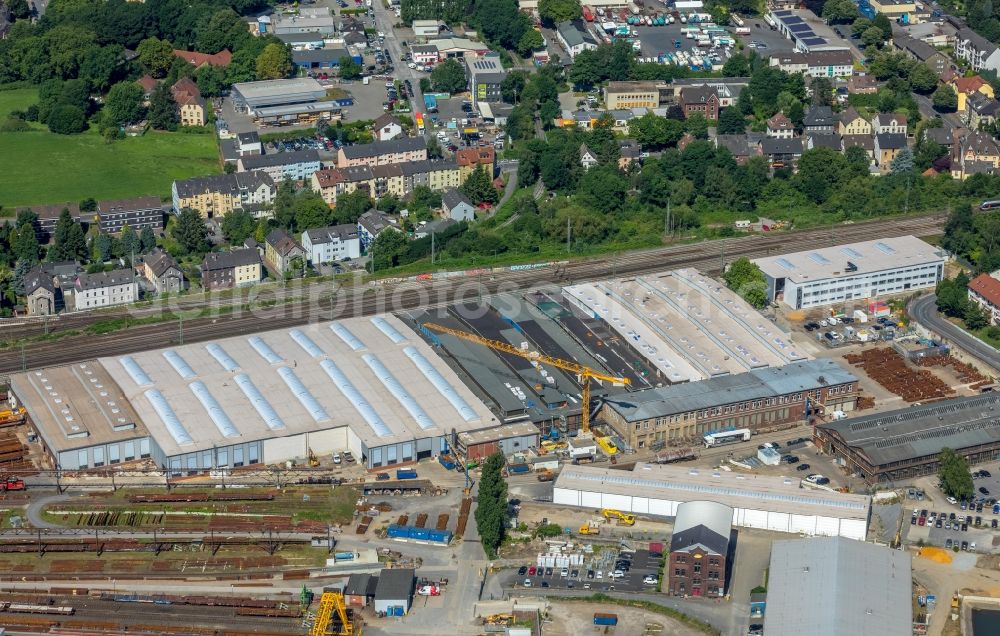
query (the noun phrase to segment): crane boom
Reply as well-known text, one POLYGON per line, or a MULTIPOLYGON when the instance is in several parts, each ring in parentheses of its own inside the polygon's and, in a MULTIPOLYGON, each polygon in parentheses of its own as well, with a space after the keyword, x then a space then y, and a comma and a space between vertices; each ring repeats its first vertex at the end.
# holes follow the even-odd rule
POLYGON ((528 351, 514 346, 508 343, 486 338, 473 334, 443 326, 435 323, 423 323, 422 327, 468 341, 480 344, 489 348, 575 373, 579 379, 582 389, 583 406, 581 416, 581 433, 590 434, 590 379, 592 378, 622 386, 630 384, 630 380, 625 377, 619 377, 598 372, 574 361, 565 360, 534 351, 528 351))

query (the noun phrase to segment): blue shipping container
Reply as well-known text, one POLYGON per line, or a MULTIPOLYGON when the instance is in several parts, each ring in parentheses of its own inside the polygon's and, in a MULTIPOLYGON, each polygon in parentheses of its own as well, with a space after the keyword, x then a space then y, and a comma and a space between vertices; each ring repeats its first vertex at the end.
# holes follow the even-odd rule
POLYGON ((414 479, 418 477, 417 471, 410 469, 398 469, 396 472, 396 476, 398 480, 410 479, 414 479))
POLYGON ((401 526, 393 524, 389 526, 387 534, 391 538, 409 538, 410 534, 409 531, 409 527, 405 526, 401 526))
POLYGON ((595 613, 593 621, 595 625, 615 626, 618 622, 618 618, 616 614, 600 613, 595 613))
POLYGON ((508 472, 512 474, 521 473, 525 473, 530 470, 530 466, 527 464, 516 464, 508 466, 508 472))
POLYGON ((429 531, 428 529, 420 528, 412 528, 410 531, 410 537, 414 539, 422 540, 426 540, 430 538, 429 531))
POLYGON ((452 537, 452 533, 448 531, 429 530, 428 534, 428 538, 432 541, 443 543, 449 543, 452 537))

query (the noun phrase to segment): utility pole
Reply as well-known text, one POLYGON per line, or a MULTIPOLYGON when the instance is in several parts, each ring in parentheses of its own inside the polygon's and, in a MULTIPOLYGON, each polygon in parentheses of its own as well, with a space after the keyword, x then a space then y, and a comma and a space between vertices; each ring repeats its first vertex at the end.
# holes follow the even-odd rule
POLYGON ((179 344, 182 345, 184 344, 183 325, 183 313, 179 313, 179 344))
POLYGON ((571 249, 571 219, 567 217, 567 253, 570 253, 571 249))
POLYGON ((725 271, 725 264, 726 262, 725 257, 725 240, 720 241, 721 247, 721 272, 724 273, 725 271))
POLYGON ((666 216, 665 221, 665 235, 669 237, 671 228, 671 202, 668 197, 666 216))
POLYGON ((432 232, 431 236, 432 240, 431 251, 431 265, 433 265, 435 260, 435 232, 432 232))
POLYGON ((25 344, 22 340, 21 345, 21 354, 22 372, 26 372, 26 359, 25 344))

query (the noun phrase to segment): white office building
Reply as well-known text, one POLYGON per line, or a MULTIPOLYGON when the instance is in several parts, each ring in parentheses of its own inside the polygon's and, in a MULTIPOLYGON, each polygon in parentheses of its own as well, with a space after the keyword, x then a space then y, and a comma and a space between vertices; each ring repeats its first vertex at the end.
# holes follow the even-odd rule
POLYGON ((868 299, 920 289, 932 288, 942 279, 945 256, 944 252, 913 236, 900 236, 752 260, 762 271, 766 279, 768 298, 796 309, 815 307, 868 299))
POLYGON ((346 224, 304 231, 301 236, 301 243, 306 252, 306 257, 310 264, 330 263, 359 257, 361 253, 360 241, 356 224, 346 224))

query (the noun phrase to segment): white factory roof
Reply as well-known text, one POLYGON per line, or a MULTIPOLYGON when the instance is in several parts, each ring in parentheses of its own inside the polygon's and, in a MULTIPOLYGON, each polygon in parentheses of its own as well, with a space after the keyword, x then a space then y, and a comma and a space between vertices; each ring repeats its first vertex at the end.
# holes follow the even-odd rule
POLYGON ((581 284, 563 288, 566 295, 602 319, 661 371, 670 383, 698 380, 726 374, 737 374, 754 369, 779 366, 810 358, 793 346, 789 336, 723 284, 692 269, 683 269, 654 275, 581 284))
POLYGON ((756 259, 752 259, 768 277, 775 278, 785 278, 799 284, 846 276, 854 276, 944 261, 943 252, 912 235, 886 238, 756 259))
POLYGON ((799 484, 801 476, 780 476, 748 475, 734 472, 642 463, 636 464, 631 472, 615 469, 586 466, 566 466, 560 473, 553 487, 558 491, 562 489, 628 496, 632 498, 655 499, 683 502, 705 500, 720 503, 735 509, 747 509, 864 520, 868 519, 869 500, 868 496, 804 489, 799 484))
POLYGON ((366 317, 252 334, 98 360, 115 381, 165 453, 171 455, 270 437, 281 437, 348 425, 368 447, 491 427, 497 422, 486 406, 471 393, 435 352, 393 315, 366 317))

